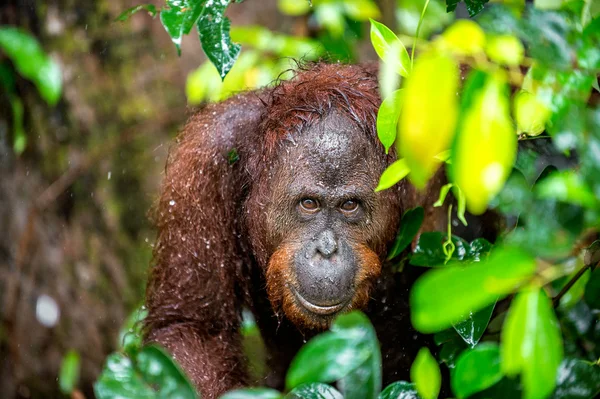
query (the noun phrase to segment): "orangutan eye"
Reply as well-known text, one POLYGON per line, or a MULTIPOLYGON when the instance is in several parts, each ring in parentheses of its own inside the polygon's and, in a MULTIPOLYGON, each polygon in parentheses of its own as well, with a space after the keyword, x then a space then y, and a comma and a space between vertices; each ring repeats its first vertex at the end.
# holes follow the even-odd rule
POLYGON ((319 204, 317 200, 309 198, 305 198, 300 201, 300 206, 303 211, 310 213, 314 213, 318 211, 319 209, 319 204))
POLYGON ((359 205, 357 201, 353 200, 347 200, 340 207, 343 212, 347 213, 351 213, 357 210, 359 205))

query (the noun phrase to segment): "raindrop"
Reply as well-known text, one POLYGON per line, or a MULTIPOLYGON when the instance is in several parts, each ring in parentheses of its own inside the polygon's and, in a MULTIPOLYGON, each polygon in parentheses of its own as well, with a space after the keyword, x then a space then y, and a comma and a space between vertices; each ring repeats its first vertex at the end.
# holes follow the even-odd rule
POLYGON ((47 295, 40 295, 37 300, 36 305, 36 318, 43 326, 48 327, 53 327, 57 324, 60 314, 60 310, 55 300, 51 297, 47 295))
POLYGON ((170 200, 169 203, 170 206, 173 206, 177 203, 173 200, 170 200))

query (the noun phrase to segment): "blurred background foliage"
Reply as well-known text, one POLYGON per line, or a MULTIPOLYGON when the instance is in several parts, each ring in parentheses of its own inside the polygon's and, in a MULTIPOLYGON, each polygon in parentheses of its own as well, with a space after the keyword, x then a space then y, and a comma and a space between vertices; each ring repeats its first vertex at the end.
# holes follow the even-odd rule
MULTIPOLYGON (((97 397, 195 397, 188 381, 161 348, 140 346, 137 321, 145 314, 140 308, 154 237, 146 215, 155 198, 171 140, 194 107, 287 78, 297 62, 325 59, 336 62, 381 61, 382 96, 385 100, 378 119, 378 135, 387 149, 401 140, 410 151, 382 176, 378 189, 386 189, 407 176, 415 185, 424 185, 434 168, 448 161, 452 182, 440 194, 440 204, 451 191, 458 200, 458 219, 463 220, 465 210, 481 214, 489 205, 506 216, 511 230, 494 250, 486 240, 465 241, 449 232, 422 235, 412 255, 398 259, 422 223, 422 210, 408 211, 389 260, 398 267, 433 267, 413 289, 413 323, 421 332, 434 333, 439 352, 420 351, 408 380, 382 388, 378 372, 381 360, 374 331, 365 317, 355 313, 339 318, 329 331, 303 347, 287 375, 287 397, 342 397, 329 383, 335 382, 345 397, 437 397, 442 385, 440 369, 450 371, 452 392, 458 397, 592 397, 600 390, 598 296, 600 291, 597 242, 600 192, 598 94, 592 94, 600 67, 599 2, 592 0, 537 0, 523 13, 524 1, 492 1, 505 7, 488 7, 485 0, 275 0, 217 1, 211 9, 193 8, 194 19, 186 18, 187 6, 204 2, 158 1, 141 5, 135 1, 9 0, 0 4, 0 223, 4 234, 0 246, 0 387, 4 397, 93 396, 93 381, 97 397), (460 83, 457 61, 478 67, 467 79, 461 98, 454 95, 460 83), (419 139, 406 115, 432 121, 419 139), (336 362, 318 362, 352 350, 357 351, 341 370, 336 362), (221 18, 218 28, 206 30, 205 16, 221 18), (533 147, 531 140, 546 139, 552 135, 555 145, 533 147), (495 169, 483 179, 479 173, 493 162, 495 169), (476 24, 462 20, 484 10, 476 24), (430 119, 444 103, 444 119, 430 119), (508 93, 507 82, 523 91, 508 93), (423 55, 414 58, 414 43, 423 55), (206 51, 216 42, 225 46, 206 51), (517 137, 522 151, 515 155, 517 137)), ((264 375, 260 337, 248 313, 243 327, 254 378, 264 375)), ((272 390, 256 389, 227 396, 277 398, 284 395, 272 390)))

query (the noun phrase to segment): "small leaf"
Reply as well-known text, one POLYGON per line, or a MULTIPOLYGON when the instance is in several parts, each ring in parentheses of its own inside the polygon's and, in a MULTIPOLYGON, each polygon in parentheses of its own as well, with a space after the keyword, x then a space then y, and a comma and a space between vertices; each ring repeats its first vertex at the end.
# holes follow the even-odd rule
POLYGON ((600 309, 600 267, 596 267, 596 268, 591 275, 589 280, 586 285, 584 294, 584 298, 586 302, 591 308, 596 309, 600 309))
POLYGON ((478 24, 470 20, 462 19, 457 21, 445 30, 441 37, 443 44, 456 54, 464 56, 470 56, 482 53, 484 50, 486 39, 484 31, 480 28, 478 24))
POLYGON ((488 306, 477 312, 469 314, 469 317, 464 321, 454 324, 453 326, 456 331, 461 337, 471 348, 475 347, 483 335, 488 325, 496 303, 488 306))
POLYGON ((396 161, 387 168, 383 173, 377 186, 375 190, 376 192, 381 191, 387 189, 391 187, 400 181, 407 176, 410 171, 404 159, 401 159, 396 161))
POLYGON ((62 87, 62 79, 60 66, 44 53, 37 40, 30 34, 18 28, 0 26, 0 49, 10 58, 19 74, 24 77, 32 81, 36 86, 42 98, 50 105, 55 105, 58 101, 61 95, 62 87))
POLYGON ((389 149, 393 144, 396 138, 397 125, 401 108, 402 90, 396 90, 388 97, 383 101, 378 111, 377 118, 377 133, 380 140, 385 148, 386 154, 388 153, 389 149))
POLYGON ((138 352, 142 345, 142 334, 141 330, 142 326, 142 322, 149 312, 144 307, 140 307, 132 312, 119 332, 119 347, 125 352, 132 355, 138 352))
POLYGON ((523 386, 525 399, 546 397, 554 390, 557 372, 563 356, 562 338, 556 317, 552 308, 551 302, 544 292, 538 288, 530 287, 517 294, 510 308, 502 330, 501 339, 502 345, 501 349, 502 369, 507 376, 514 376, 521 373, 521 382, 523 386))
POLYGON ((230 391, 219 397, 219 399, 280 399, 284 396, 278 391, 273 389, 267 388, 245 388, 241 389, 230 391))
POLYGON ((471 74, 464 91, 462 109, 462 115, 452 153, 451 175, 454 181, 465 195, 467 210, 476 215, 482 214, 486 209, 489 202, 502 188, 511 170, 516 157, 517 147, 517 138, 515 134, 509 112, 508 94, 505 75, 499 72, 491 75, 478 71, 471 74))
POLYGON ((452 183, 448 183, 441 188, 438 200, 432 206, 437 207, 442 206, 448 193, 450 189, 453 185, 452 183))
POLYGON ((600 393, 600 366, 580 359, 565 358, 560 366, 557 375, 556 389, 550 397, 550 399, 580 399, 597 398, 600 393))
POLYGON ((65 355, 62 361, 59 376, 59 386, 62 393, 67 395, 73 392, 77 384, 79 379, 80 369, 80 357, 78 353, 73 350, 69 350, 65 355))
POLYGON ((428 333, 440 331, 466 319, 470 313, 480 310, 512 292, 531 277, 535 273, 536 267, 535 260, 527 253, 516 248, 495 248, 488 258, 465 267, 457 266, 449 266, 432 270, 426 273, 415 282, 410 295, 411 317, 414 327, 421 332, 428 333))
POLYGON ((524 47, 520 40, 516 37, 512 35, 494 35, 487 38, 486 47, 486 52, 490 59, 498 64, 510 66, 519 66, 523 60, 524 54, 524 47))
POLYGON ((451 383, 453 391, 459 398, 464 398, 481 391, 492 386, 501 380, 503 376, 501 371, 500 362, 500 351, 498 345, 490 342, 479 345, 462 353, 457 360, 454 371, 451 375, 451 383))
POLYGON ((517 134, 524 133, 530 136, 536 136, 544 132, 546 123, 548 122, 551 116, 551 112, 549 108, 534 95, 524 90, 522 90, 516 94, 513 102, 515 119, 517 124, 517 134))
POLYGON ((598 200, 592 191, 581 177, 574 170, 564 172, 554 173, 542 180, 535 186, 535 190, 540 198, 553 199, 566 202, 585 207, 593 208, 598 206, 598 200))
POLYGON ((455 334, 455 337, 450 341, 443 344, 440 351, 439 356, 440 361, 446 363, 447 367, 451 370, 455 368, 456 362, 457 359, 462 352, 467 349, 467 345, 465 343, 463 339, 455 334))
POLYGON ((351 18, 356 21, 366 21, 371 19, 380 17, 380 12, 376 4, 373 0, 346 0, 341 3, 343 4, 345 13, 351 18))
MULTIPOLYGON (((447 240, 447 236, 440 232, 425 232, 420 235, 410 260, 410 264, 417 266, 434 267, 446 264, 446 255, 444 249, 444 244, 447 240)), ((469 244, 464 240, 456 236, 451 237, 455 249, 452 255, 452 259, 459 260, 463 260, 468 250, 469 244)))
POLYGON ((289 368, 286 379, 286 387, 290 389, 304 383, 315 382, 332 382, 340 379, 363 364, 372 356, 374 348, 371 333, 372 327, 366 316, 355 312, 340 316, 334 321, 330 331, 317 336, 303 346, 293 360, 289 368))
POLYGON ((404 381, 397 381, 389 385, 383 390, 379 396, 379 399, 419 399, 416 389, 415 384, 404 381))
POLYGON ((145 4, 141 5, 134 6, 126 10, 119 15, 114 21, 124 21, 128 20, 131 16, 140 11, 143 10, 147 11, 149 15, 150 15, 154 18, 156 16, 157 12, 156 6, 152 4, 145 4))
POLYGON ((285 399, 344 399, 341 393, 334 388, 328 385, 320 383, 312 383, 308 384, 304 384, 297 387, 285 396, 285 399))
POLYGON ((441 373, 437 362, 426 347, 422 347, 418 353, 411 367, 410 373, 411 379, 415 384, 416 389, 420 397, 424 399, 436 399, 441 389, 441 373))
POLYGON ((311 6, 309 0, 278 0, 278 7, 281 12, 288 15, 294 16, 298 16, 307 14, 310 10, 311 6))
POLYGON ((410 67, 410 57, 404 45, 390 29, 384 25, 371 19, 371 28, 370 32, 371 42, 380 59, 387 63, 391 63, 395 66, 396 70, 401 76, 406 77, 409 75, 410 67))
POLYGON ((400 153, 406 160, 407 165, 411 172, 409 177, 413 184, 419 188, 424 188, 426 183, 439 167, 440 163, 435 157, 442 152, 448 149, 454 135, 456 121, 458 113, 457 95, 459 78, 457 65, 453 59, 436 52, 427 52, 416 59, 414 68, 408 78, 404 80, 404 98, 411 101, 403 101, 398 127, 398 133, 396 142, 400 153), (432 115, 438 115, 443 117, 432 117, 432 115))
POLYGON ((387 257, 388 260, 400 255, 402 251, 408 247, 418 232, 424 219, 424 211, 422 207, 416 207, 405 212, 401 219, 399 231, 387 257))

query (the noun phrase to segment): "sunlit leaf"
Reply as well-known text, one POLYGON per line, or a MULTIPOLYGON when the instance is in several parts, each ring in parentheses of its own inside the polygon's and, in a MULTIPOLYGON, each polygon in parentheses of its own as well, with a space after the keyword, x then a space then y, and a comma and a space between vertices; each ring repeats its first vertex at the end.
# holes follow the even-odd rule
POLYGON ((440 165, 440 161, 434 158, 439 154, 448 149, 453 138, 458 111, 457 95, 459 74, 457 65, 453 59, 435 52, 431 52, 421 55, 416 61, 413 71, 405 81, 403 97, 411 101, 403 101, 398 127, 397 145, 400 153, 406 160, 407 165, 411 172, 409 178, 418 188, 423 188, 428 179, 432 176, 440 165), (444 117, 433 117, 435 115, 444 117))
POLYGON ((80 357, 78 353, 73 350, 69 350, 65 355, 62 361, 58 380, 60 389, 63 394, 68 394, 72 393, 78 383, 80 371, 80 357))
POLYGON ((465 195, 467 210, 476 215, 484 213, 489 202, 501 189, 511 170, 516 157, 517 139, 510 116, 506 77, 499 72, 489 75, 476 70, 470 77, 463 95, 462 114, 452 154, 451 174, 454 181, 465 195))
POLYGON ((418 399, 418 396, 415 385, 416 384, 403 381, 398 381, 389 385, 383 390, 379 396, 379 399, 418 399))
POLYGON ((524 47, 517 37, 510 35, 491 35, 486 42, 486 52, 490 59, 495 62, 502 65, 515 66, 520 65, 523 60, 524 54, 524 47))
POLYGON ((488 325, 496 303, 494 303, 476 312, 471 314, 470 313, 468 318, 461 322, 454 324, 453 326, 455 330, 461 337, 471 348, 475 347, 483 335, 488 325))
POLYGON ((551 115, 549 108, 534 95, 524 90, 521 90, 515 95, 513 105, 515 118, 517 125, 517 134, 525 133, 529 136, 537 136, 545 130, 545 126, 551 115))
POLYGON ((341 393, 334 388, 328 385, 320 383, 310 383, 301 385, 295 388, 289 393, 285 397, 285 399, 344 399, 341 393))
POLYGON ((367 21, 367 20, 380 17, 380 12, 378 8, 376 3, 372 0, 344 0, 343 3, 345 13, 351 18, 357 21, 367 21))
POLYGON ((593 207, 598 206, 599 202, 589 187, 575 171, 564 171, 566 172, 553 173, 535 186, 535 190, 540 198, 550 198, 575 204, 586 207, 593 207))
POLYGON ((32 81, 36 86, 41 96, 48 104, 53 105, 57 103, 61 95, 62 89, 62 81, 61 70, 59 64, 50 58, 43 50, 36 39, 30 34, 18 28, 2 26, 0 26, 0 49, 12 62, 15 68, 20 75, 32 81))
POLYGON ((532 287, 524 290, 517 294, 510 308, 502 330, 501 340, 502 344, 501 349, 502 369, 505 374, 509 376, 521 374, 521 382, 523 386, 525 399, 546 397, 554 390, 557 372, 563 356, 562 338, 556 317, 553 310, 551 302, 542 289, 532 287))
POLYGON ((411 367, 410 374, 412 380, 419 395, 423 399, 433 399, 437 398, 441 387, 441 373, 437 362, 426 347, 422 347, 419 351, 411 367))
POLYGON ((536 269, 535 260, 527 253, 515 248, 496 248, 488 258, 465 267, 457 266, 449 266, 432 270, 426 273, 415 282, 410 295, 411 317, 413 325, 420 331, 426 333, 440 331, 466 319, 470 313, 476 312, 514 291, 534 274, 536 269))
POLYGON ((393 144, 396 138, 397 126, 401 108, 402 90, 396 90, 388 97, 383 101, 378 111, 377 120, 377 133, 380 140, 384 146, 387 154, 389 149, 393 144))
POLYGON ((248 26, 240 26, 232 27, 230 34, 232 40, 245 46, 250 46, 263 52, 272 53, 281 57, 290 57, 312 59, 318 58, 324 50, 318 41, 306 38, 292 36, 276 33, 262 26, 256 25, 250 25, 248 26))
POLYGON ((230 391, 219 397, 219 399, 280 399, 284 397, 280 392, 273 389, 267 388, 246 388, 230 391))
POLYGON ((424 219, 424 211, 422 207, 416 207, 405 212, 401 219, 399 231, 393 244, 386 258, 391 259, 401 254, 402 251, 408 247, 418 232, 424 219))
POLYGON ((478 24, 470 20, 462 19, 457 21, 445 30, 441 37, 443 44, 454 53, 465 56, 475 55, 483 52, 485 47, 486 39, 484 31, 480 28, 478 24))
POLYGON ((400 181, 407 176, 410 171, 408 167, 405 159, 401 159, 396 161, 391 165, 384 171, 376 188, 375 191, 381 191, 387 189, 391 187, 400 181))
POLYGON ((404 45, 392 31, 384 25, 371 19, 371 28, 370 32, 371 42, 377 54, 384 62, 393 64, 400 75, 407 77, 410 70, 410 57, 404 45))
POLYGON ((295 16, 303 15, 309 12, 310 8, 310 0, 278 0, 278 7, 281 12, 288 15, 295 16))
POLYGON ((464 351, 458 358, 453 372, 451 378, 452 389, 458 398, 465 398, 476 392, 478 392, 490 387, 502 379, 502 374, 500 364, 500 349, 496 343, 487 342, 481 344, 474 348, 464 351))

